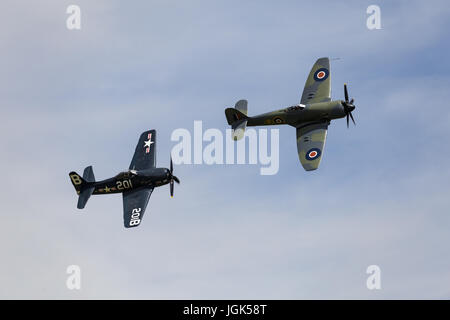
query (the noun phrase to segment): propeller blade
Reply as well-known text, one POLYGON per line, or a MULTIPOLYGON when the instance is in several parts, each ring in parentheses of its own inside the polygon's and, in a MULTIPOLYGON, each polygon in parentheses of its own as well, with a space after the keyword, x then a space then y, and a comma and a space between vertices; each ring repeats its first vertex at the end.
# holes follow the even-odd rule
POLYGON ((347 128, 349 128, 349 116, 348 112, 346 116, 347 128))
POLYGON ((344 88, 345 100, 347 102, 349 101, 347 88, 347 84, 344 84, 344 88))
MULTIPOLYGON (((351 112, 349 114, 354 124, 355 126, 356 124, 351 112)), ((348 118, 347 120, 347 126, 348 124, 348 118)))
POLYGON ((179 179, 173 175, 173 164, 172 157, 170 157, 170 190, 170 196, 173 197, 174 191, 174 182, 175 180, 178 184, 179 183, 179 179))

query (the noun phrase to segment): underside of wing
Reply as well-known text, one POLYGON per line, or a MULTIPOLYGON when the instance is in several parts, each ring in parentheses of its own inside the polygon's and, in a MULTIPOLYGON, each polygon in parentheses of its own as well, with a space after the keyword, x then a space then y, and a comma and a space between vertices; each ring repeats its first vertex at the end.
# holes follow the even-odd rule
POLYGON ((129 168, 131 170, 141 170, 153 168, 156 166, 156 130, 150 130, 141 134, 137 145, 135 151, 134 155, 129 168))
POLYGON ((307 104, 323 102, 327 102, 331 100, 331 86, 330 65, 329 58, 319 58, 316 62, 312 68, 305 84, 301 100, 301 104, 307 104))
POLYGON ((154 188, 141 188, 139 189, 132 190, 123 193, 124 222, 125 228, 130 228, 139 226, 141 222, 149 200, 151 194, 154 188))
POLYGON ((297 142, 297 146, 299 159, 303 167, 307 171, 316 170, 319 166, 321 160, 326 139, 328 123, 317 123, 304 126, 296 129, 297 142))

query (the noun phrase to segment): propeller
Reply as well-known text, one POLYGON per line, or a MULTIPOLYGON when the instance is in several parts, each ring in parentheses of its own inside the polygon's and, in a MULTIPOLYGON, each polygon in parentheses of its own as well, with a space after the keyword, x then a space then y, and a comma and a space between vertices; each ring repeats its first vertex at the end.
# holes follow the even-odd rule
POLYGON ((169 169, 170 175, 170 193, 171 197, 173 197, 174 191, 174 180, 178 185, 180 182, 180 181, 177 177, 173 175, 173 165, 172 158, 170 158, 170 171, 169 169))
POLYGON ((346 116, 347 127, 349 127, 349 117, 351 118, 352 122, 353 122, 355 126, 356 124, 351 112, 355 109, 354 101, 353 97, 349 102, 349 98, 347 88, 347 84, 344 84, 344 87, 345 101, 342 101, 342 105, 343 105, 346 116))

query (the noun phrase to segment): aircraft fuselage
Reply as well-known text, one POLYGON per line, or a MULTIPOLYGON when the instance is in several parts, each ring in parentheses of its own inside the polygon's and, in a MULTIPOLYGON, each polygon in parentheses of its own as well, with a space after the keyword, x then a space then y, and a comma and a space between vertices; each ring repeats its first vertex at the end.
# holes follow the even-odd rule
POLYGON ((341 100, 334 100, 336 101, 323 102, 304 105, 298 105, 254 116, 248 118, 247 122, 247 126, 255 126, 274 125, 287 124, 296 127, 302 124, 316 121, 331 120, 345 117, 346 114, 343 106, 341 100))
POLYGON ((153 168, 140 171, 136 171, 132 170, 120 173, 114 177, 100 181, 87 183, 86 187, 93 186, 95 187, 93 194, 106 194, 119 193, 142 187, 150 187, 152 188, 161 186, 170 183, 170 173, 168 169, 164 168, 153 168))

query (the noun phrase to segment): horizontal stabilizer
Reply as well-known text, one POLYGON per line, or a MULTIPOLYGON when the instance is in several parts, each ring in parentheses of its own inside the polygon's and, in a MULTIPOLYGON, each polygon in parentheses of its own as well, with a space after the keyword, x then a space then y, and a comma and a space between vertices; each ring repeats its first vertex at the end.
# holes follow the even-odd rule
POLYGON ((78 201, 77 208, 79 209, 83 209, 93 192, 95 188, 96 187, 92 186, 90 187, 82 188, 82 190, 79 196, 78 201))
POLYGON ((232 124, 232 139, 235 141, 242 139, 244 136, 247 123, 247 120, 243 119, 235 122, 232 124))

